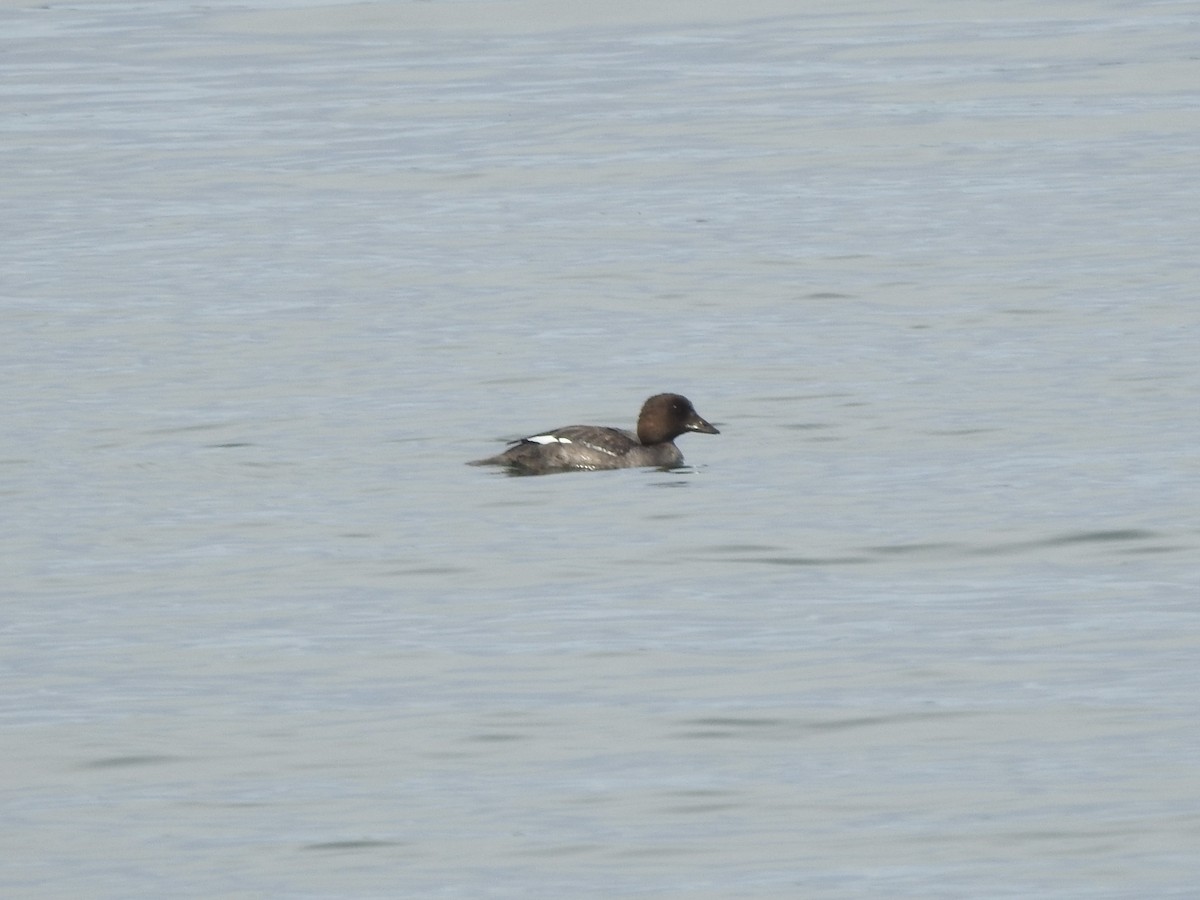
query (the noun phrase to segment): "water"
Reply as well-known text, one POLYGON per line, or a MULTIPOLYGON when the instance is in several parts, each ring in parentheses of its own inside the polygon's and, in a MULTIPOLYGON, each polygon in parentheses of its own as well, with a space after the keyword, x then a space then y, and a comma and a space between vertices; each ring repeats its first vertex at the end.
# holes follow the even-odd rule
POLYGON ((1185 3, 862 4, 833 11, 776 3, 581 7, 527 3, 253 4, 10 4, 1 11, 4 371, 3 654, 3 893, 19 897, 768 896, 1194 897, 1200 802, 1195 772, 1200 664, 1197 369, 1196 13, 1185 3), (515 435, 579 421, 629 426, 645 395, 683 391, 723 434, 682 437, 686 468, 516 479, 464 466, 515 435))

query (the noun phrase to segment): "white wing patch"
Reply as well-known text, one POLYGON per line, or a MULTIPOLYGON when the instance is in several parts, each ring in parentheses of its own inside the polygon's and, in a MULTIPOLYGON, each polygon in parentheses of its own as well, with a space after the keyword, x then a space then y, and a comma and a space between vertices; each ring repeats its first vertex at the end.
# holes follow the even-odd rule
POLYGON ((607 447, 591 443, 585 443, 584 445, 590 449, 616 458, 619 454, 615 451, 607 447))
POLYGON ((565 437, 561 437, 551 434, 544 434, 527 437, 523 440, 543 445, 555 443, 564 444, 573 444, 571 440, 565 437))

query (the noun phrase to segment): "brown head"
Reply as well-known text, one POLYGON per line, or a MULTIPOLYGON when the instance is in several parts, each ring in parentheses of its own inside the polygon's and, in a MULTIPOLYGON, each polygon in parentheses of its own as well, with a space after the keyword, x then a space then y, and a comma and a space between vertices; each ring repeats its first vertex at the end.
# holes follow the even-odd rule
POLYGON ((718 435, 718 430, 698 414, 689 400, 679 394, 665 393, 652 396, 646 400, 641 410, 637 425, 637 437, 644 446, 665 443, 684 433, 691 431, 718 435))

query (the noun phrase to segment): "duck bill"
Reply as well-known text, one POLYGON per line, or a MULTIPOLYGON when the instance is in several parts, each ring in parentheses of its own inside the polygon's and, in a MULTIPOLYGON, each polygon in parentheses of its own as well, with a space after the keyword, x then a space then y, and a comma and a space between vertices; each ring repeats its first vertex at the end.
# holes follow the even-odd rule
POLYGON ((694 414, 687 422, 687 430, 695 432, 713 434, 719 434, 718 429, 702 418, 698 414, 694 414))

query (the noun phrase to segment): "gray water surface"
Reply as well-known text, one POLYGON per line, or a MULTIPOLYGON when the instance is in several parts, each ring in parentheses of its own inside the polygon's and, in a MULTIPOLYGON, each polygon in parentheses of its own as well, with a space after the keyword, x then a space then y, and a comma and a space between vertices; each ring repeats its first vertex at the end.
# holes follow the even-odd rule
POLYGON ((295 3, 10 3, 0 10, 0 166, 4 404, 2 530, 0 888, 9 897, 1190 897, 1200 882, 1200 498, 1196 135, 1200 133, 1200 19, 1192 3, 806 4, 295 3), (580 421, 628 427, 648 394, 684 392, 723 433, 681 437, 686 467, 522 478, 464 466, 519 435, 580 421))

